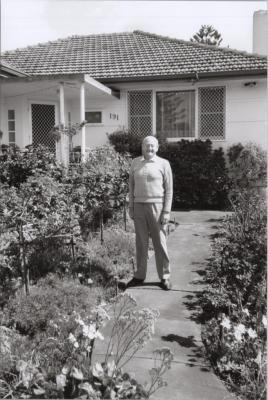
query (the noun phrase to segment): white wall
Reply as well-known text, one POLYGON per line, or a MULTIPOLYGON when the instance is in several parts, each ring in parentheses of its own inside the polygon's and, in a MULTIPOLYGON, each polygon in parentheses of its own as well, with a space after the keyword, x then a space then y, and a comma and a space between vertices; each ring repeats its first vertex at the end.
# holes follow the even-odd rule
MULTIPOLYGON (((123 128, 126 124, 125 111, 125 101, 124 95, 119 99, 114 97, 102 96, 101 98, 95 99, 86 98, 86 103, 85 105, 86 111, 102 111, 102 124, 86 124, 86 147, 90 148, 94 148, 102 145, 107 142, 107 133, 111 133, 118 129, 123 128)), ((80 122, 79 119, 80 118, 79 103, 75 102, 72 102, 72 109, 71 114, 72 118, 72 122, 80 122)), ((81 135, 79 134, 73 138, 74 146, 81 144, 81 135)))

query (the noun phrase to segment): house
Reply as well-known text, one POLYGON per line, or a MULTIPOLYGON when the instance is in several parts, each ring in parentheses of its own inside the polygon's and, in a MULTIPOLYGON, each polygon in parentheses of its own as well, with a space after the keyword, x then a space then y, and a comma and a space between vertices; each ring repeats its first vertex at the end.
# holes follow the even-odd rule
POLYGON ((3 53, 1 59, 2 69, 6 64, 14 73, 1 78, 0 128, 3 132, 2 143, 15 143, 21 147, 31 144, 42 143, 57 151, 61 159, 68 149, 68 143, 62 139, 56 146, 55 140, 49 133, 54 125, 61 124, 66 126, 86 120, 88 122, 73 139, 73 146, 80 145, 83 156, 87 149, 104 144, 107 140, 107 134, 121 129, 128 130, 134 135, 142 136, 152 134, 164 136, 170 141, 177 141, 183 139, 210 139, 215 147, 221 146, 225 149, 234 143, 253 141, 266 148, 267 120, 267 60, 265 56, 224 48, 199 44, 139 31, 134 32, 77 36, 71 37, 3 53))

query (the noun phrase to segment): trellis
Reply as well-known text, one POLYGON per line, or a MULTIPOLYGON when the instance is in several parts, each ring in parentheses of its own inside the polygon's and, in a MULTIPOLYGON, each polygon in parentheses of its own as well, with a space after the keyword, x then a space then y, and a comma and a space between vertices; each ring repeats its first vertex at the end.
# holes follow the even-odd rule
POLYGON ((142 138, 148 135, 152 135, 152 91, 128 91, 128 124, 130 133, 135 136, 142 138))
POLYGON ((218 87, 205 87, 199 88, 198 92, 199 102, 198 100, 199 108, 199 125, 199 139, 221 140, 225 139, 225 101, 226 103, 225 94, 225 87, 218 87))
POLYGON ((33 144, 34 148, 35 147, 41 144, 49 148, 53 152, 55 152, 56 148, 55 138, 50 134, 51 130, 55 125, 55 106, 48 104, 31 104, 32 120, 33 144))

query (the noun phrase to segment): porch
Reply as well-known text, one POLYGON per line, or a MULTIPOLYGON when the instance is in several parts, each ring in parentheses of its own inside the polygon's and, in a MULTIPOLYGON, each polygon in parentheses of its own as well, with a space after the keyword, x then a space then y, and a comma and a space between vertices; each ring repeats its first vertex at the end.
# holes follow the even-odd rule
MULTIPOLYGON (((0 140, 0 144, 16 144, 22 149, 29 145, 36 146, 40 144, 47 146, 50 150, 56 153, 58 159, 66 165, 69 161, 69 153, 79 146, 81 159, 84 159, 88 150, 85 136, 103 126, 103 104, 110 104, 110 109, 120 100, 120 92, 106 86, 86 74, 71 75, 32 77, 23 77, 1 80, 0 97, 0 129, 2 133, 0 140), (57 129, 58 135, 53 134, 57 129), (75 130, 76 135, 72 136, 75 130)), ((75 157, 79 157, 77 151, 75 157)))

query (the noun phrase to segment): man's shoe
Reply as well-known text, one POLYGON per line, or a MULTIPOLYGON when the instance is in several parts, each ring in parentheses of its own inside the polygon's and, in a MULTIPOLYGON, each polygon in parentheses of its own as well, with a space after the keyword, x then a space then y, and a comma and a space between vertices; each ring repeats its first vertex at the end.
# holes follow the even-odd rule
POLYGON ((132 287, 139 286, 143 284, 144 280, 133 277, 126 285, 126 288, 132 287))
POLYGON ((161 288, 164 290, 171 290, 172 286, 170 280, 168 279, 162 279, 161 282, 161 288))

